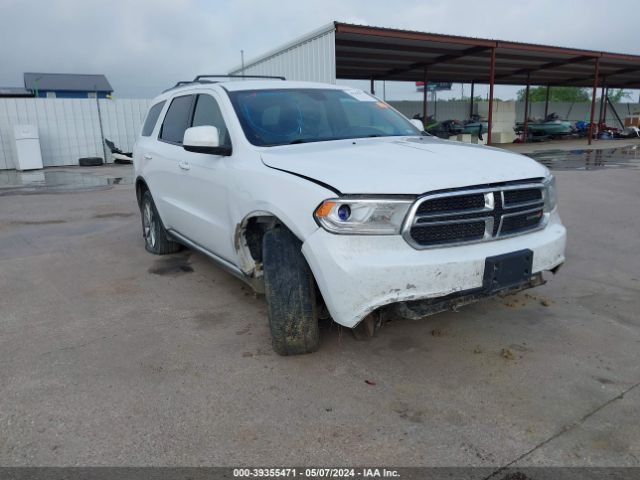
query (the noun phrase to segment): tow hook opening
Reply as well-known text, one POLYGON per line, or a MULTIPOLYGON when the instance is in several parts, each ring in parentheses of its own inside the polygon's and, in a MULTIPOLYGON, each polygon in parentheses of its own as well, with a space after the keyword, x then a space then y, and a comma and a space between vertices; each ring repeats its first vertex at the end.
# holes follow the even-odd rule
POLYGON ((549 270, 554 274, 554 275, 558 273, 558 272, 562 267, 564 265, 564 261, 563 263, 561 263, 555 267, 549 270))

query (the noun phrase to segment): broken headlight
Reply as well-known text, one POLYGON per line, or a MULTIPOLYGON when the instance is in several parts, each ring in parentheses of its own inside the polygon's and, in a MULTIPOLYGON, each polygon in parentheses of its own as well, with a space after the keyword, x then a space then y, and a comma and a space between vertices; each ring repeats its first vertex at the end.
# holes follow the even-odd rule
POLYGON ((413 201, 408 199, 340 198, 324 200, 314 212, 314 217, 319 225, 329 232, 340 234, 386 235, 399 234, 406 215, 413 201))

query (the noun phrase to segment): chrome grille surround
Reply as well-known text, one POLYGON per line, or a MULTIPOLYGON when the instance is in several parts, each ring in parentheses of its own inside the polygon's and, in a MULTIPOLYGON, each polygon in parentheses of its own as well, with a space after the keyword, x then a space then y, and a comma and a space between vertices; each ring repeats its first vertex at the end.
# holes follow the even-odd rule
POLYGON ((549 213, 545 211, 546 188, 542 180, 536 179, 530 183, 516 182, 490 186, 470 187, 452 191, 437 193, 428 193, 418 198, 411 207, 404 222, 401 232, 402 236, 413 248, 418 249, 438 248, 483 242, 511 237, 543 229, 548 222, 549 213), (413 234, 421 227, 454 224, 458 225, 467 222, 479 222, 483 221, 485 226, 483 238, 461 239, 429 243, 421 243, 414 238, 413 234), (480 208, 461 210, 450 209, 440 212, 418 213, 419 207, 430 200, 447 198, 455 202, 457 197, 467 197, 474 195, 484 195, 484 207, 480 208), (539 222, 532 226, 528 226, 513 232, 503 232, 504 219, 522 216, 532 216, 537 214, 541 217, 539 222), (505 204, 505 193, 519 190, 540 190, 540 199, 528 199, 522 202, 505 204))

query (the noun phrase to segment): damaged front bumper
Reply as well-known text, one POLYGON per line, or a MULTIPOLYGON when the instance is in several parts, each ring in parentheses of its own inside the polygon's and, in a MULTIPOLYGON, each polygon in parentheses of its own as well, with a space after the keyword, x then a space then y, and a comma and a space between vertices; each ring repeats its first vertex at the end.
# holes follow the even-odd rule
POLYGON ((530 280, 505 290, 519 290, 542 284, 542 271, 555 269, 564 262, 566 231, 557 213, 553 213, 544 229, 514 237, 484 243, 420 250, 413 249, 401 236, 334 235, 319 228, 304 242, 302 250, 312 270, 331 316, 338 323, 352 329, 369 313, 383 306, 392 305, 397 312, 409 318, 416 318, 446 310, 503 292, 484 290, 484 271, 487 258, 527 249, 533 252, 530 280))
POLYGON ((545 284, 542 273, 536 273, 529 280, 514 287, 509 287, 496 291, 488 292, 483 288, 476 289, 468 291, 454 293, 445 297, 412 301, 400 302, 392 304, 392 308, 394 313, 406 319, 413 320, 418 320, 430 315, 446 311, 455 311, 461 307, 493 296, 510 294, 545 284))

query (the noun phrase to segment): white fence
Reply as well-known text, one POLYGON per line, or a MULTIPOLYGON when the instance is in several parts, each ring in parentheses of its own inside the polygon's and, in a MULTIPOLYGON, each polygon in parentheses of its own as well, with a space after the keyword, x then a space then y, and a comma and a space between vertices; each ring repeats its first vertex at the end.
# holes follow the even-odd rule
POLYGON ((44 166, 78 165, 78 158, 93 156, 104 157, 100 128, 101 118, 105 138, 114 142, 117 147, 124 151, 131 151, 150 102, 146 99, 100 99, 100 118, 96 99, 4 98, 0 98, 0 170, 15 168, 15 150, 13 132, 14 125, 23 124, 37 125, 39 132, 41 149, 44 166))
MULTIPOLYGON (((150 103, 148 99, 100 99, 100 117, 96 99, 0 98, 0 170, 15 168, 15 149, 13 135, 13 125, 29 124, 38 126, 44 166, 78 165, 78 158, 92 156, 104 157, 100 131, 100 118, 102 122, 104 138, 111 140, 123 151, 131 151, 150 103)), ((435 105, 429 102, 428 113, 436 115, 437 120, 456 119, 467 119, 469 112, 469 103, 462 101, 440 101, 435 105)), ((560 117, 575 121, 589 119, 590 103, 549 103, 549 112, 556 112, 560 117)), ((392 101, 392 105, 410 118, 423 110, 420 101, 397 102, 392 101)), ((640 110, 640 104, 622 104, 614 105, 621 118, 640 110)), ((541 117, 544 112, 544 102, 533 102, 531 106, 531 117, 541 117)), ((618 126, 612 110, 607 108, 607 125, 618 126)), ((516 102, 516 118, 521 120, 524 110, 524 102, 516 102)), ((596 119, 598 116, 599 103, 596 109, 596 119)))
MULTIPOLYGON (((469 118, 470 106, 468 101, 438 101, 435 105, 432 101, 428 103, 428 115, 435 115, 436 120, 441 121, 452 119, 463 120, 469 118)), ((554 112, 564 119, 572 121, 589 121, 591 103, 565 103, 556 102, 548 104, 548 113, 554 112)), ((417 113, 422 113, 422 101, 389 101, 391 105, 410 118, 417 113)), ((640 110, 640 103, 618 103, 614 106, 620 118, 624 121, 624 117, 640 110)), ((544 102, 530 102, 530 117, 539 118, 544 117, 544 102)), ((620 127, 611 108, 607 107, 606 124, 613 127, 620 127)), ((524 112, 524 102, 516 102, 516 121, 522 121, 524 112)), ((599 116, 599 101, 596 105, 595 115, 596 121, 599 116)))

